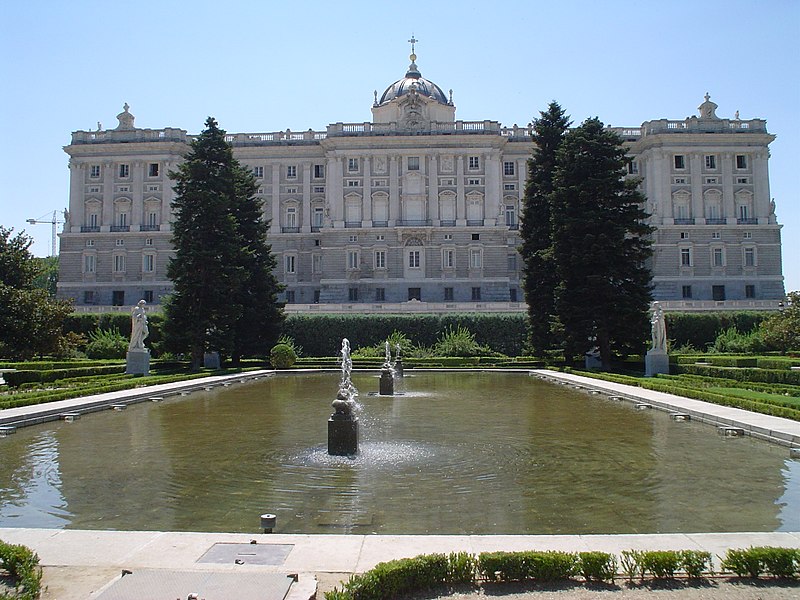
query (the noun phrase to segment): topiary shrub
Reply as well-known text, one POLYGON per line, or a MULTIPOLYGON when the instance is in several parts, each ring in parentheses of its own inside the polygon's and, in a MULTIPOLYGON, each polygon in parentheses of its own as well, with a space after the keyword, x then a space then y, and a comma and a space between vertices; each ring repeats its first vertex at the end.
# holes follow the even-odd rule
POLYGON ((295 352, 292 347, 286 344, 277 344, 270 350, 270 362, 274 369, 287 369, 293 366, 297 359, 295 352))

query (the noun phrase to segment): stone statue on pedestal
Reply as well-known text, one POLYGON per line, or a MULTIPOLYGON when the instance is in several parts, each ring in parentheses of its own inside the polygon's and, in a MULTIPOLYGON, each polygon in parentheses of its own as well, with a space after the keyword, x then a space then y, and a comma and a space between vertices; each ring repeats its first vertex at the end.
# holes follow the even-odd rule
POLYGON ((645 360, 646 376, 650 377, 659 374, 669 374, 669 357, 667 353, 667 338, 664 311, 659 302, 654 302, 652 306, 652 313, 650 321, 651 325, 651 332, 652 348, 646 353, 645 360))
POLYGON ((145 307, 146 303, 145 300, 140 300, 131 312, 131 336, 128 351, 126 357, 126 373, 136 375, 149 375, 150 351, 144 346, 144 340, 149 336, 149 331, 145 307))

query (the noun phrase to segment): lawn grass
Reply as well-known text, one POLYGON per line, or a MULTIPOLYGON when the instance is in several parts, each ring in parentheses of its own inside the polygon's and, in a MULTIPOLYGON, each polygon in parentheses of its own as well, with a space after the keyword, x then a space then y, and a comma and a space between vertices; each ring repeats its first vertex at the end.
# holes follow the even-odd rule
POLYGON ((729 387, 706 387, 710 392, 739 397, 759 402, 788 405, 794 406, 800 409, 800 398, 785 395, 773 394, 746 389, 729 387))

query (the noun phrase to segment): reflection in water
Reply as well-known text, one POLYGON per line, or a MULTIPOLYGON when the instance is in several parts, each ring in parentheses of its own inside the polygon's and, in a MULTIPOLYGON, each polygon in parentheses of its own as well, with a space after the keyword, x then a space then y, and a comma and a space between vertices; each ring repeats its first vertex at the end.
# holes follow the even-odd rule
MULTIPOLYGON (((41 425, 0 440, 0 526, 25 526, 144 530, 257 531, 260 513, 278 514, 278 532, 337 533, 596 533, 800 530, 800 462, 786 459, 786 449, 750 439, 726 439, 706 425, 673 422, 664 412, 635 410, 630 406, 519 375, 480 373, 416 373, 406 382, 410 393, 395 398, 361 395, 361 453, 353 458, 327 456, 325 444, 331 390, 336 390, 338 374, 281 376, 166 401, 136 405, 126 411, 87 415, 77 423, 41 425)), ((367 391, 377 387, 373 372, 353 376, 356 386, 367 391)))

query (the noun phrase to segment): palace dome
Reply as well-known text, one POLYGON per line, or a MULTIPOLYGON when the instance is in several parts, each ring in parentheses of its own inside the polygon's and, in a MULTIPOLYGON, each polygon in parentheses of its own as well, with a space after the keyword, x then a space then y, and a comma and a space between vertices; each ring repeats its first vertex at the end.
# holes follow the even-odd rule
POLYGON ((409 93, 414 88, 420 95, 428 97, 443 105, 451 105, 442 89, 434 83, 422 77, 415 63, 416 55, 411 53, 411 63, 405 77, 391 84, 384 92, 375 105, 380 106, 409 93))

